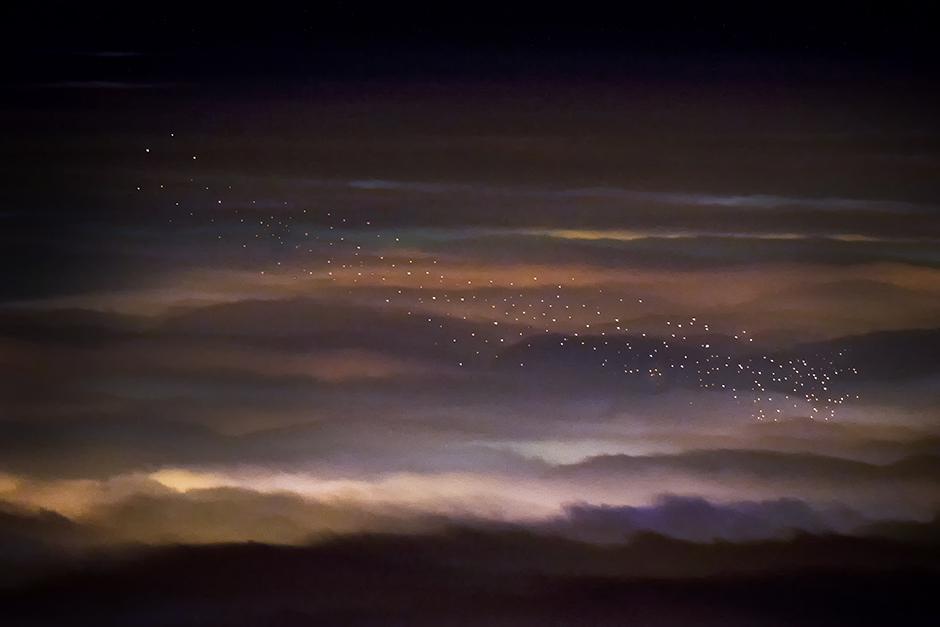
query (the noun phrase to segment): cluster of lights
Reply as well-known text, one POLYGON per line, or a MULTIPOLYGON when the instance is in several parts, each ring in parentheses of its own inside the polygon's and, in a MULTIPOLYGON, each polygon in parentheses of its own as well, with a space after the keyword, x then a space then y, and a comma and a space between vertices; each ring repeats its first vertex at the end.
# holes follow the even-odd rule
MULTIPOLYGON (((395 232, 373 227, 370 219, 353 223, 332 211, 314 212, 279 200, 277 210, 260 214, 257 200, 230 202, 231 184, 215 189, 188 178, 188 187, 177 191, 187 195, 198 189, 203 197, 214 194, 214 199, 189 202, 169 197, 171 204, 204 226, 215 227, 214 240, 233 240, 242 251, 261 247, 266 267, 258 272, 328 283, 351 299, 377 297, 381 303, 402 310, 435 330, 435 344, 444 340, 457 351, 456 367, 501 360, 521 369, 539 361, 525 357, 526 351, 553 342, 556 346, 595 355, 598 368, 658 383, 674 379, 696 384, 702 389, 730 394, 737 401, 749 404, 755 420, 778 420, 786 412, 808 411, 811 416, 829 420, 850 397, 833 390, 839 377, 858 373, 855 368, 843 364, 845 355, 794 356, 786 359, 759 351, 747 329, 720 336, 696 316, 665 321, 660 330, 630 330, 629 321, 643 317, 634 310, 644 299, 620 296, 606 289, 581 286, 576 277, 527 275, 511 281, 462 277, 459 267, 448 272, 446 260, 410 250, 395 232), (353 288, 368 286, 364 296, 353 288)), ((169 187, 160 183, 155 190, 168 197, 169 187)))

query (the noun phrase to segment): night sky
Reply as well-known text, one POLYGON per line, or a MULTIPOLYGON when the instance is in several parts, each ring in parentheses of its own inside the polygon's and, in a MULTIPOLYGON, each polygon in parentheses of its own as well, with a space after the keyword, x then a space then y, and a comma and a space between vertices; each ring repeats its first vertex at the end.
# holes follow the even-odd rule
POLYGON ((743 625, 926 624, 940 568, 940 80, 933 24, 915 6, 825 8, 813 5, 620 7, 494 3, 393 5, 327 2, 301 9, 109 4, 1 9, 0 240, 6 267, 0 298, 0 622, 18 625, 464 624, 469 625, 743 625))

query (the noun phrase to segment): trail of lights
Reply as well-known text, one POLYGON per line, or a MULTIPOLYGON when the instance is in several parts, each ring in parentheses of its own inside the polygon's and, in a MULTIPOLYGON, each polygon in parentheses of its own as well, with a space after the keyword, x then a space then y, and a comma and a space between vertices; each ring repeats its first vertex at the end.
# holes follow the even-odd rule
MULTIPOLYGON (((651 330, 648 321, 636 328, 634 322, 653 316, 642 298, 586 282, 546 265, 525 268, 529 273, 510 276, 494 266, 463 264, 455 254, 432 255, 421 247, 421 229, 399 230, 376 226, 371 219, 344 217, 334 210, 314 210, 289 201, 264 202, 240 196, 232 185, 209 186, 192 176, 182 185, 137 186, 137 192, 155 194, 156 202, 170 211, 169 223, 197 228, 225 250, 234 249, 258 261, 260 276, 288 276, 297 281, 311 281, 318 291, 330 285, 331 294, 399 310, 434 330, 432 342, 449 344, 456 368, 493 365, 523 369, 567 361, 559 356, 574 354, 574 362, 659 385, 680 384, 726 394, 749 408, 753 420, 776 420, 796 412, 829 421, 838 408, 855 397, 837 390, 839 380, 858 373, 843 354, 781 355, 762 350, 746 329, 720 334, 717 325, 694 316, 672 317, 651 330)), ((459 252, 459 240, 451 235, 446 247, 459 252)))

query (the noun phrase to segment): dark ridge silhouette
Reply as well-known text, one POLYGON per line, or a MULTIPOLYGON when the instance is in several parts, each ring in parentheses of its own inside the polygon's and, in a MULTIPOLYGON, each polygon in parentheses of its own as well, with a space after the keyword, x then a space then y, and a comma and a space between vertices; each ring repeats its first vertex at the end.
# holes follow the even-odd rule
POLYGON ((44 509, 37 512, 27 512, 0 501, 0 587, 36 577, 61 567, 84 547, 98 539, 94 531, 56 512, 44 509))
POLYGON ((187 546, 135 549, 76 560, 57 575, 0 592, 0 605, 7 624, 27 626, 62 625, 396 625, 738 625, 928 625, 936 609, 935 590, 940 580, 940 546, 835 536, 800 536, 784 542, 694 544, 646 534, 627 544, 601 546, 509 529, 475 530, 456 528, 443 533, 419 536, 381 535, 348 536, 305 548, 251 544, 187 546))

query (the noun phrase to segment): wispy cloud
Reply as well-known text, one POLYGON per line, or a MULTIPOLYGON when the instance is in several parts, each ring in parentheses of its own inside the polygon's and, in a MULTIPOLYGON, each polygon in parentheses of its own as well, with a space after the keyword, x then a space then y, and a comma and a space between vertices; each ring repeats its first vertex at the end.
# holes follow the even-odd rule
POLYGON ((645 204, 746 209, 755 210, 790 209, 810 209, 832 211, 920 212, 938 211, 938 207, 905 201, 855 198, 790 196, 770 194, 722 194, 701 192, 645 191, 614 187, 561 188, 556 189, 521 186, 497 186, 485 184, 386 180, 381 179, 348 180, 348 187, 361 190, 439 194, 447 193, 480 194, 537 198, 603 199, 645 204))

